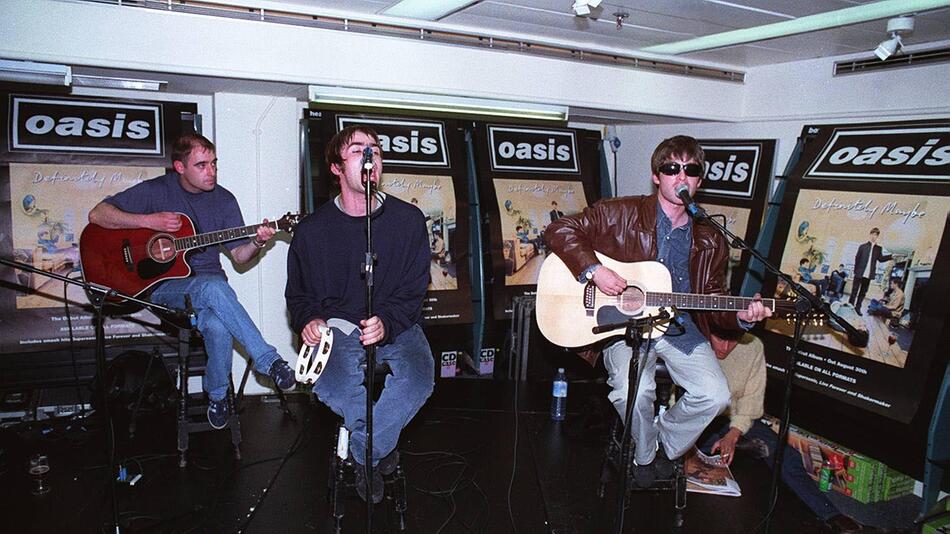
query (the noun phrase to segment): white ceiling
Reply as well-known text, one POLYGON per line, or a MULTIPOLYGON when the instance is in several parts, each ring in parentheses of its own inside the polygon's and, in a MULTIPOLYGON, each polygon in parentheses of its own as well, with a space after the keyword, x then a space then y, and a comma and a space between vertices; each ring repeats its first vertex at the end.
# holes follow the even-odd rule
MULTIPOLYGON (((580 48, 611 51, 636 56, 638 49, 743 28, 749 28, 867 4, 874 0, 627 0, 605 2, 593 12, 591 18, 574 16, 571 6, 574 0, 478 0, 471 5, 439 20, 440 25, 479 35, 515 36, 541 43, 571 44, 580 48), (630 14, 618 30, 614 13, 630 14)), ((711 63, 741 69, 750 67, 863 52, 871 52, 886 36, 886 18, 859 24, 670 57, 675 61, 711 63)), ((394 0, 276 0, 266 3, 306 12, 321 12, 331 16, 378 19, 382 10, 398 2, 394 0)), ((909 47, 950 39, 950 8, 946 7, 917 14, 915 31, 903 41, 909 47)), ((409 25, 419 25, 421 21, 388 18, 409 25)), ((238 0, 243 4, 255 4, 247 0, 238 0)))

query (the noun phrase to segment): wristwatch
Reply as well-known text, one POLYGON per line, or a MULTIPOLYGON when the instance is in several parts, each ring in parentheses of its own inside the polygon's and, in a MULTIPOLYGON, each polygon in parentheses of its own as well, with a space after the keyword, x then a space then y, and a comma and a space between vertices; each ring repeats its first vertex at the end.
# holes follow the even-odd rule
POLYGON ((590 266, 582 272, 578 278, 581 283, 585 283, 593 280, 594 273, 602 264, 596 263, 590 266))

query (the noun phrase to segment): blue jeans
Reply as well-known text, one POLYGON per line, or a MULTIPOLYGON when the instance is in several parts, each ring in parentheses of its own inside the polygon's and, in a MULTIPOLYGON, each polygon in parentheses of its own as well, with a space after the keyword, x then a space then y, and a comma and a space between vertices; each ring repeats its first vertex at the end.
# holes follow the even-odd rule
POLYGON ((891 316, 892 313, 890 309, 889 309, 877 299, 872 299, 869 303, 867 308, 867 312, 872 315, 879 315, 887 317, 891 316))
MULTIPOLYGON (((429 345, 420 326, 416 324, 397 336, 392 343, 377 347, 376 363, 388 362, 393 374, 386 376, 384 388, 373 409, 373 465, 396 448, 400 433, 429 397, 434 387, 434 362, 429 345)), ((359 464, 364 463, 366 448, 366 394, 362 364, 365 360, 365 350, 359 339, 359 328, 347 336, 335 327, 333 345, 325 370, 312 389, 320 400, 344 419, 344 424, 350 432, 350 453, 359 464)))
POLYGON ((214 275, 196 275, 188 278, 169 280, 162 283, 152 292, 151 299, 155 303, 185 309, 185 294, 189 295, 197 317, 197 327, 203 337, 208 360, 202 386, 211 400, 219 401, 225 397, 230 383, 233 349, 233 341, 238 341, 253 360, 254 370, 266 375, 275 361, 280 357, 274 347, 265 342, 261 333, 239 301, 235 292, 224 278, 214 275))
MULTIPOLYGON (((818 485, 805 470, 799 451, 786 444, 781 472, 781 479, 821 521, 825 521, 840 513, 827 497, 818 489, 818 485)), ((767 426, 757 419, 744 437, 748 439, 759 439, 768 446, 769 454, 764 460, 772 468, 778 435, 767 426)), ((726 425, 709 437, 702 446, 703 450, 708 453, 715 442, 728 431, 730 425, 726 425)))

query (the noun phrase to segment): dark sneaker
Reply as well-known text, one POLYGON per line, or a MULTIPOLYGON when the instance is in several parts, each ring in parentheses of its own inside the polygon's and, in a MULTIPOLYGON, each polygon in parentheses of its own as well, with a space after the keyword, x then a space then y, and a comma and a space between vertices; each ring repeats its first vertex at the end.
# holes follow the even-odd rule
POLYGON ((637 486, 643 488, 647 488, 652 486, 656 479, 655 462, 655 461, 643 466, 633 463, 633 477, 637 486))
MULTIPOLYGON (((362 500, 367 501, 366 494, 366 471, 363 465, 353 462, 355 477, 355 485, 357 493, 362 500)), ((380 469, 373 469, 372 493, 373 503, 377 504, 382 501, 384 492, 384 485, 380 469)))
POLYGON ((395 470, 399 463, 399 452, 395 448, 393 451, 383 458, 382 458, 377 466, 377 470, 384 476, 390 476, 395 470))
POLYGON ((296 383, 295 373, 291 367, 282 359, 278 358, 272 365, 268 373, 268 374, 274 381, 281 390, 289 390, 295 387, 296 383))
POLYGON ((209 399, 207 414, 208 420, 211 426, 216 429, 222 429, 227 426, 230 416, 230 406, 226 398, 217 401, 209 399))

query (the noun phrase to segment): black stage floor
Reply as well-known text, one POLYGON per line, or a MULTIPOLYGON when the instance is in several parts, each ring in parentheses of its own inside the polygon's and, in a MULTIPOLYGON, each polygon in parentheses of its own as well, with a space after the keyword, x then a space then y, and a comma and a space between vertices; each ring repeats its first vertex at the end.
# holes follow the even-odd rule
MULTIPOLYGON (((517 418, 514 411, 515 382, 457 379, 438 381, 433 396, 404 433, 401 441, 402 463, 408 477, 408 531, 416 533, 457 532, 514 533, 610 533, 617 514, 613 491, 602 503, 595 496, 607 428, 602 418, 606 392, 604 384, 571 383, 568 420, 552 424, 548 415, 550 384, 522 382, 517 418)), ((118 484, 116 501, 123 533, 306 533, 326 531, 328 461, 337 418, 304 393, 289 396, 290 419, 272 397, 248 398, 242 410, 242 461, 234 461, 227 431, 208 432, 192 436, 188 467, 178 468, 174 414, 152 414, 140 419, 138 435, 129 440, 126 421, 118 421, 117 456, 132 474, 143 473, 136 485, 118 484)), ((0 484, 6 497, 0 500, 1 531, 13 533, 102 533, 112 514, 107 492, 106 435, 102 422, 94 417, 84 421, 53 420, 5 428, 0 435, 0 484), (27 468, 30 457, 38 453, 49 455, 48 495, 32 496, 27 468)), ((739 457, 732 467, 744 495, 737 498, 688 493, 683 532, 716 533, 750 533, 760 526, 766 510, 770 471, 763 462, 739 457)), ((636 493, 625 515, 625 532, 655 533, 672 531, 673 502, 672 495, 636 493)), ((771 533, 821 532, 823 528, 806 507, 788 492, 783 490, 772 519, 771 533)), ((911 497, 873 508, 873 519, 882 527, 909 527, 920 501, 911 497)), ((354 495, 347 500, 344 532, 365 532, 366 505, 354 495)), ((395 532, 392 502, 387 499, 374 511, 373 532, 395 532)), ((871 508, 852 505, 847 513, 870 516, 871 508)))

